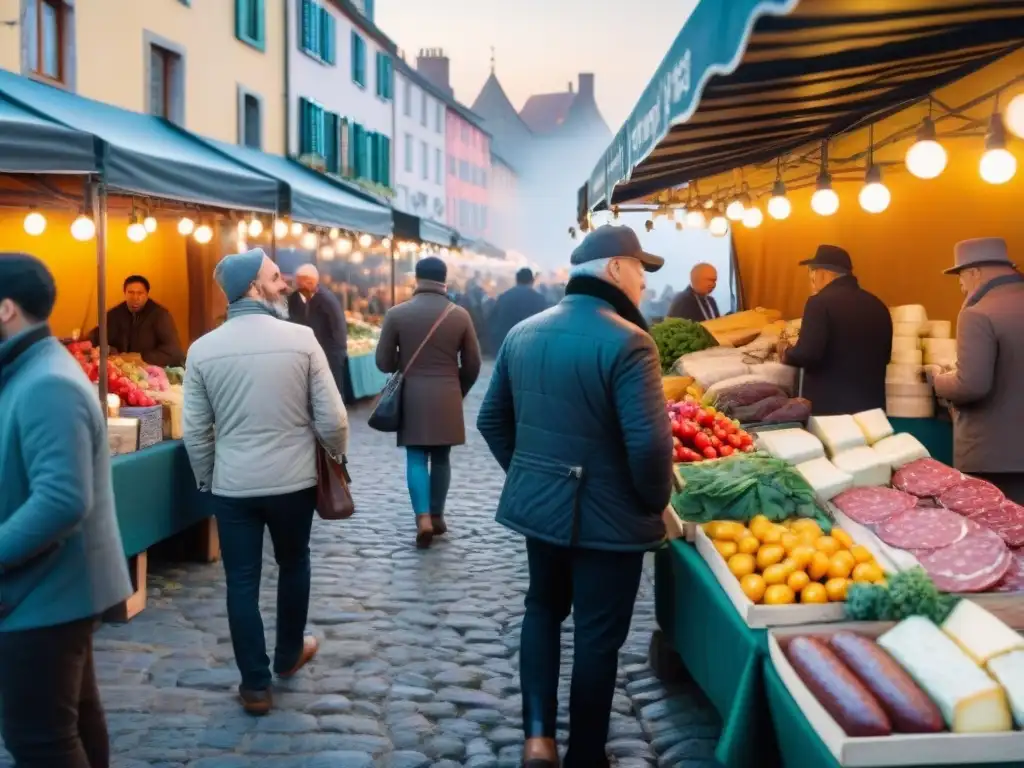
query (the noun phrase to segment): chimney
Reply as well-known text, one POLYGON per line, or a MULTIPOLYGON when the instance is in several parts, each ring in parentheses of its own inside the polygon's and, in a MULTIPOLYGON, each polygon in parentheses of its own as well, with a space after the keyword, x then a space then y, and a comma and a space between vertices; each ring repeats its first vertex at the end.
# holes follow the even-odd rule
POLYGON ((594 73, 579 73, 579 84, 578 88, 579 96, 588 101, 594 101, 595 97, 594 88, 594 73))
POLYGON ((572 94, 574 91, 574 86, 572 82, 573 81, 569 81, 567 88, 568 93, 572 94))
POLYGON ((449 96, 454 96, 450 83, 450 60, 444 53, 443 49, 437 48, 421 49, 417 56, 416 69, 422 76, 449 96))

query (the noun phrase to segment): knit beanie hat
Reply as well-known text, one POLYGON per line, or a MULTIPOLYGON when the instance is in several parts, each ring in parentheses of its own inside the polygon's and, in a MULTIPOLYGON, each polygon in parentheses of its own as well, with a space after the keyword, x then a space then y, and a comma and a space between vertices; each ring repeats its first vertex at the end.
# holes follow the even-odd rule
POLYGON ((25 253, 9 252, 0 252, 0 300, 9 299, 19 306, 21 310, 35 320, 44 321, 50 317, 56 298, 56 286, 51 272, 41 261, 25 253))
POLYGON ((219 262, 214 271, 214 277, 226 296, 229 304, 238 300, 246 294, 250 286, 256 279, 266 256, 265 252, 259 247, 245 252, 228 255, 219 262))
POLYGON ((426 280, 441 283, 445 283, 447 278, 447 267, 444 261, 436 257, 427 257, 417 262, 415 269, 415 277, 419 280, 426 280))

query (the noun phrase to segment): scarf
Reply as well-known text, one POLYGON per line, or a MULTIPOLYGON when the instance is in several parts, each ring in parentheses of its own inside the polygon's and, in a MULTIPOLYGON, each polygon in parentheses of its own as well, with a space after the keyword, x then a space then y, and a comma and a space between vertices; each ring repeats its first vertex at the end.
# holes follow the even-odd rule
POLYGON ((418 279, 416 285, 413 295, 418 294, 429 293, 448 296, 448 292, 445 283, 428 280, 418 279))
POLYGON ((623 292, 613 285, 599 278, 588 276, 578 276, 570 279, 566 286, 565 295, 586 295, 609 303, 619 316, 635 325, 646 333, 649 333, 649 327, 639 310, 623 292))
POLYGON ((37 343, 51 336, 51 330, 47 324, 40 324, 20 333, 0 345, 0 378, 2 378, 7 369, 23 354, 37 343))
POLYGON ((261 314, 270 316, 279 319, 284 319, 273 308, 263 301, 247 297, 237 300, 228 306, 227 315, 228 320, 236 317, 261 314))
POLYGON ((999 276, 993 279, 982 286, 970 297, 964 302, 963 308, 967 308, 975 305, 988 293, 992 290, 1001 286, 1011 284, 1024 283, 1024 275, 1017 273, 999 276))

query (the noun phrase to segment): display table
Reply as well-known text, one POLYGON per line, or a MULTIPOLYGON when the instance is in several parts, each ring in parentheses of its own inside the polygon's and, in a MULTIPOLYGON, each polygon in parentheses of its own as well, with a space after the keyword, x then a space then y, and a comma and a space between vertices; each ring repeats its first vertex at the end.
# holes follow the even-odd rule
POLYGON ((348 372, 351 383, 353 397, 357 400, 375 396, 381 392, 388 379, 388 374, 383 373, 376 367, 375 353, 371 352, 363 355, 348 357, 348 372))

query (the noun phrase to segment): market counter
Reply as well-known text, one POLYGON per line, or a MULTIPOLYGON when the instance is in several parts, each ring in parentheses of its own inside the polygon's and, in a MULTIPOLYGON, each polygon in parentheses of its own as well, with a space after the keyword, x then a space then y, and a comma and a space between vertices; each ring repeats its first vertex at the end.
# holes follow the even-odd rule
POLYGON ((375 396, 381 392, 388 379, 388 375, 381 372, 376 365, 374 351, 366 354, 349 357, 347 368, 351 386, 353 398, 357 400, 375 396))
POLYGON ((923 419, 890 417, 889 421, 897 433, 909 433, 918 439, 928 450, 932 458, 949 466, 953 466, 953 431, 952 422, 947 418, 937 418, 923 419))

